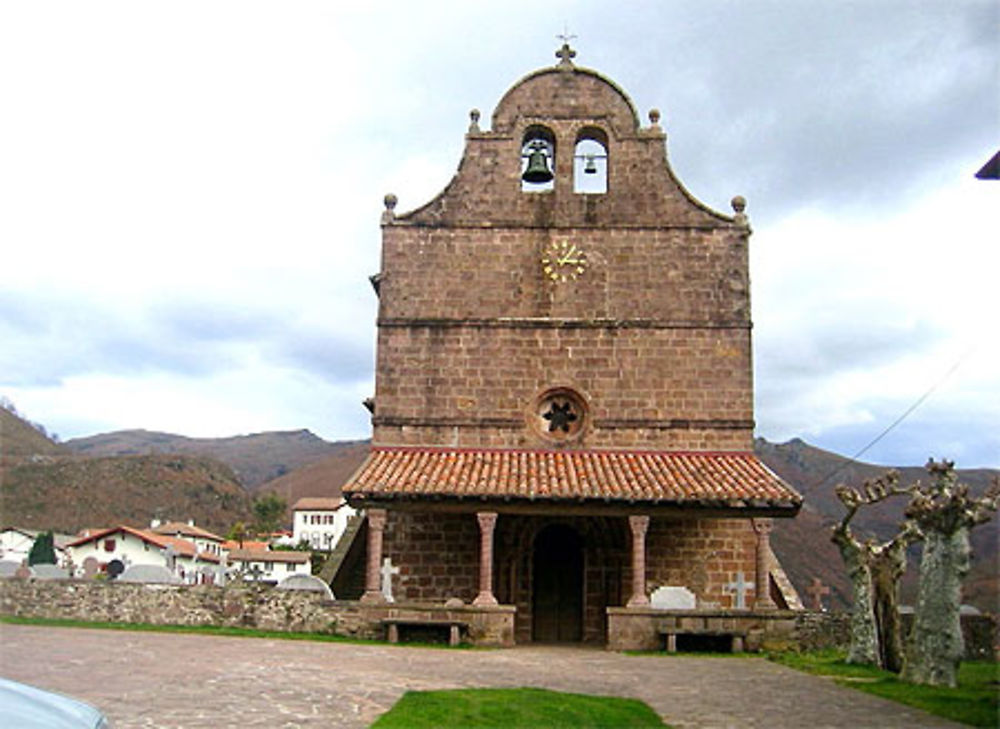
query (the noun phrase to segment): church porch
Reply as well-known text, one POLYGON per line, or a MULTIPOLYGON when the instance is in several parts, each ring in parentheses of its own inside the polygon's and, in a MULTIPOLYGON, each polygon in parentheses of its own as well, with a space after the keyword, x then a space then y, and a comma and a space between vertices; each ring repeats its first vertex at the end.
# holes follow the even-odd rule
POLYGON ((650 646, 649 631, 663 623, 669 612, 649 602, 661 585, 685 590, 693 601, 684 617, 710 616, 714 627, 717 617, 747 616, 749 609, 770 611, 775 606, 754 599, 758 548, 770 553, 753 524, 765 523, 759 519, 665 515, 630 515, 619 510, 576 508, 583 513, 567 514, 568 507, 491 505, 496 511, 471 511, 475 507, 424 503, 369 509, 367 589, 361 600, 377 620, 462 621, 469 624, 468 640, 496 645, 534 642, 650 646), (647 628, 635 627, 645 620, 661 621, 647 628))

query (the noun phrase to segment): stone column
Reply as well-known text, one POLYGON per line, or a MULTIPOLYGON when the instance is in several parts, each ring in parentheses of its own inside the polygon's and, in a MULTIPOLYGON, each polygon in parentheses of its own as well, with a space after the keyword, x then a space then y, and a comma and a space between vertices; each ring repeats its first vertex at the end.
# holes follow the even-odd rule
POLYGON ((769 536, 773 527, 772 520, 765 518, 756 518, 751 520, 756 536, 756 569, 754 610, 775 610, 777 606, 772 599, 770 593, 770 549, 769 536))
POLYGON ((386 509, 367 509, 368 535, 366 573, 366 580, 365 591, 361 598, 362 603, 381 603, 386 601, 380 589, 380 574, 379 569, 381 565, 383 544, 383 534, 386 522, 386 509))
POLYGON ((644 607, 649 605, 649 600, 646 594, 645 576, 646 562, 646 556, 645 539, 649 524, 649 516, 643 515, 629 516, 629 523, 632 535, 632 593, 626 604, 626 607, 644 607))
POLYGON ((497 516, 497 512, 477 512, 477 518, 480 530, 480 559, 479 592, 472 604, 477 606, 494 605, 499 604, 492 591, 493 577, 493 537, 497 516))

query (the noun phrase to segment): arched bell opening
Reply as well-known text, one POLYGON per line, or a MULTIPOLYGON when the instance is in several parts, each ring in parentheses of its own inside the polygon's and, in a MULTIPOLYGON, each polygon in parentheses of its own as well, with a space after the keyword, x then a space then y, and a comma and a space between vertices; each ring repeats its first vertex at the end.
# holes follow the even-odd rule
POLYGON ((555 154, 556 150, 555 137, 551 130, 543 126, 533 125, 526 130, 521 144, 521 190, 528 192, 542 192, 554 189, 555 165, 555 154))
POLYGON ((574 192, 582 194, 603 194, 607 192, 608 186, 608 145, 606 132, 596 127, 586 127, 579 132, 574 149, 574 167, 573 171, 574 187, 574 192))

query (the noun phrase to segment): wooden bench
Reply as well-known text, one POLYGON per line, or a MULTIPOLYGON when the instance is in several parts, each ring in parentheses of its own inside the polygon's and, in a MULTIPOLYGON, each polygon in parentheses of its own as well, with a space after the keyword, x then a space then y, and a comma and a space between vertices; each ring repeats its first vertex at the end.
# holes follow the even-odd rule
POLYGON ((468 623, 462 620, 446 619, 402 618, 387 618, 380 621, 386 628, 386 635, 389 643, 399 643, 399 626, 416 627, 447 628, 449 632, 449 645, 454 646, 459 645, 462 631, 468 629, 468 623))
POLYGON ((736 653, 743 652, 745 648, 746 631, 698 628, 690 628, 673 627, 659 629, 658 634, 666 638, 666 652, 677 653, 677 636, 682 635, 687 635, 713 637, 727 637, 731 639, 731 652, 736 653))

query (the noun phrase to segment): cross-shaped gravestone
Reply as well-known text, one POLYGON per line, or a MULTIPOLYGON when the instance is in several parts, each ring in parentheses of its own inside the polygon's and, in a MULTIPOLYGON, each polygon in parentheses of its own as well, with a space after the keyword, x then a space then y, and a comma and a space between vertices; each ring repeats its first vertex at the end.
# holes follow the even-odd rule
POLYGON ((736 573, 736 580, 725 585, 726 590, 735 594, 735 600, 734 609, 747 609, 746 595, 748 591, 754 589, 754 584, 746 581, 743 571, 741 571, 736 573))
POLYGON ((392 592, 392 576, 400 573, 399 567, 393 566, 389 557, 383 559, 383 564, 379 571, 382 577, 381 586, 381 593, 387 602, 392 603, 394 599, 392 592))
POLYGON ((812 600, 812 608, 818 611, 824 611, 822 600, 823 596, 829 595, 831 591, 829 587, 823 584, 819 577, 813 577, 812 583, 805 590, 812 600))

